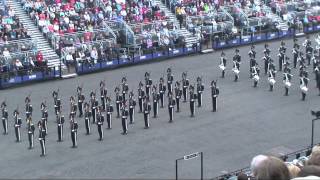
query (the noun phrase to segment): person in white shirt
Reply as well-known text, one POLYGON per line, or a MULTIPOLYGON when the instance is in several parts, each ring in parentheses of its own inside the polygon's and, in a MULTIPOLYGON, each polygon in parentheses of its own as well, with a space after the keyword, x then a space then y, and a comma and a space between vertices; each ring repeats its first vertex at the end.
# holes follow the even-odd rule
POLYGON ((96 64, 98 59, 98 53, 95 47, 94 46, 90 54, 91 60, 92 62, 93 60, 94 64, 96 64))
POLYGON ((17 70, 19 70, 23 68, 23 66, 20 60, 18 59, 16 59, 15 64, 17 70))

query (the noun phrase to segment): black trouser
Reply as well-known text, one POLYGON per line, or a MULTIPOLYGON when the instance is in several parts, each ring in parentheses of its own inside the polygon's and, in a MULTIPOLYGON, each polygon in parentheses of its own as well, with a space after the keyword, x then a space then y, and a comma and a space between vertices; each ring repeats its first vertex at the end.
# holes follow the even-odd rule
POLYGON ((28 132, 29 148, 29 149, 33 148, 34 144, 33 139, 34 134, 30 132, 28 132))
POLYGON ((71 130, 72 147, 74 148, 77 147, 77 133, 74 129, 73 133, 71 130))
POLYGON ((285 87, 285 96, 289 96, 288 95, 289 88, 287 87, 285 87))
POLYGON ((268 63, 269 62, 265 61, 264 66, 265 76, 268 72, 268 63))
POLYGON ((58 141, 61 142, 63 137, 63 124, 58 124, 57 128, 58 132, 58 141))
POLYGON ((220 77, 224 78, 225 76, 225 70, 222 70, 222 76, 220 77))
POLYGON ((158 103, 159 102, 155 101, 153 102, 153 106, 154 118, 156 118, 158 114, 158 103))
POLYGON ((198 107, 201 107, 202 105, 202 92, 198 92, 197 96, 198 98, 198 107))
POLYGON ((172 122, 173 120, 173 115, 174 107, 172 106, 171 108, 170 105, 168 109, 169 111, 169 122, 172 122))
POLYGON ((4 129, 4 133, 2 134, 8 134, 8 124, 7 120, 8 119, 2 118, 3 127, 4 129))
POLYGON ((311 63, 311 54, 307 53, 306 58, 309 66, 311 63))
POLYGON ((190 107, 191 117, 194 117, 195 109, 195 102, 196 101, 192 100, 190 102, 190 107))
POLYGON ((183 98, 184 98, 183 102, 186 102, 187 100, 187 87, 183 87, 182 92, 183 90, 183 98))
POLYGON ((139 97, 138 101, 139 107, 139 113, 143 112, 142 111, 142 98, 139 97))
POLYGON ((133 124, 134 122, 134 110, 133 106, 131 107, 129 107, 129 114, 130 120, 130 124, 133 124))
POLYGON ((78 102, 79 116, 80 117, 84 116, 83 115, 83 103, 82 102, 78 102))
POLYGON ((212 98, 213 108, 213 112, 216 112, 217 108, 217 97, 214 95, 212 98))
POLYGON ((18 142, 20 142, 21 138, 20 133, 20 128, 18 125, 16 128, 15 126, 15 130, 16 140, 18 142))
POLYGON ((87 116, 85 119, 85 122, 86 134, 89 135, 91 130, 90 127, 90 120, 87 116))
POLYGON ((120 116, 120 102, 116 102, 117 118, 121 117, 120 116))
POLYGON ((297 64, 298 55, 294 55, 293 58, 293 67, 296 68, 297 64))
POLYGON ((94 124, 96 121, 96 108, 92 108, 91 111, 92 109, 92 118, 94 124))
POLYGON ((111 112, 107 112, 107 119, 108 129, 111 129, 112 127, 112 113, 111 112))
POLYGON ((304 102, 306 95, 306 93, 302 92, 302 99, 304 102))
POLYGON ((149 124, 150 126, 149 121, 149 113, 146 113, 145 111, 144 116, 145 128, 149 128, 149 124))
POLYGON ((41 152, 42 150, 41 155, 42 156, 46 155, 46 148, 45 143, 45 139, 41 139, 39 140, 41 147, 41 152))
POLYGON ((103 138, 103 131, 102 124, 98 124, 98 128, 99 140, 102 140, 103 138))
POLYGON ((126 99, 126 93, 122 93, 123 101, 127 100, 126 99))
POLYGON ((160 98, 161 108, 165 107, 164 106, 164 93, 160 93, 160 98))
POLYGON ((282 71, 282 63, 284 59, 284 56, 280 56, 279 59, 279 71, 282 71))
POLYGON ((127 125, 127 121, 126 117, 122 117, 122 122, 123 134, 126 134, 128 130, 127 125))
POLYGON ((105 98, 103 97, 101 97, 101 103, 104 111, 105 110, 106 110, 105 98))
POLYGON ((176 112, 180 112, 180 98, 176 98, 176 104, 177 108, 176 112))
POLYGON ((168 90, 168 94, 172 93, 172 83, 167 83, 168 90))
POLYGON ((273 91, 273 86, 275 85, 270 84, 270 89, 268 90, 273 91))
POLYGON ((146 86, 146 96, 149 97, 150 95, 150 87, 146 86))

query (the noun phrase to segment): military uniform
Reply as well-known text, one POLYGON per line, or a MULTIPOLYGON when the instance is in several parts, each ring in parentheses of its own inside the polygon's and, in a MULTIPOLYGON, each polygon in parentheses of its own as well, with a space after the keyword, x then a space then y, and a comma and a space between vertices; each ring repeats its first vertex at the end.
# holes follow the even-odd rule
POLYGON ((152 89, 152 93, 153 109, 153 116, 155 119, 158 115, 158 110, 159 104, 160 94, 157 90, 157 87, 154 85, 152 89))
POLYGON ((56 116, 57 114, 57 113, 61 111, 61 100, 58 95, 58 91, 60 90, 56 91, 53 91, 52 95, 54 100, 54 109, 56 116))
POLYGON ((103 81, 101 81, 100 84, 100 94, 101 104, 103 108, 104 111, 106 108, 106 104, 107 90, 105 86, 105 82, 103 81))
MULTIPOLYGON (((227 60, 225 56, 225 52, 224 54, 223 50, 221 54, 219 67, 222 71, 221 79, 222 78, 226 77, 225 76, 225 72, 227 60)), ((186 102, 186 101, 187 100, 183 101, 186 102)))
POLYGON ((129 89, 127 82, 127 81, 126 77, 123 77, 122 80, 122 100, 125 101, 126 99, 126 94, 128 93, 129 89))
POLYGON ((217 81, 212 81, 211 84, 211 94, 212 98, 213 112, 216 112, 217 110, 217 98, 219 94, 219 92, 220 92, 218 87, 217 86, 217 81))
POLYGON ((28 134, 29 148, 27 149, 32 149, 34 146, 34 134, 35 128, 33 122, 32 124, 32 119, 30 116, 27 120, 27 130, 28 134))
POLYGON ((145 97, 144 103, 143 104, 144 120, 145 125, 145 129, 148 129, 150 127, 150 123, 149 116, 151 109, 151 105, 149 99, 149 97, 145 97))
POLYGON ((164 79, 162 77, 160 78, 159 87, 160 102, 160 107, 163 108, 164 106, 164 98, 166 90, 166 85, 164 83, 164 79))
POLYGON ((123 133, 121 134, 126 135, 128 132, 127 118, 128 116, 128 110, 125 105, 124 102, 121 108, 121 112, 122 124, 123 133))
POLYGON ((14 118, 14 126, 16 138, 16 142, 20 142, 21 140, 21 135, 20 130, 22 122, 21 118, 19 117, 19 113, 17 109, 16 109, 13 114, 14 118))
POLYGON ((123 98, 120 94, 120 88, 118 87, 115 88, 116 98, 116 103, 117 117, 118 119, 120 117, 120 113, 121 103, 123 102, 123 98))
POLYGON ((91 123, 90 125, 91 121, 91 116, 92 114, 90 110, 90 106, 89 103, 85 103, 84 106, 84 111, 85 123, 86 135, 89 135, 91 132, 91 123))
POLYGON ((71 136, 72 144, 72 148, 77 148, 77 137, 78 123, 72 118, 71 117, 70 122, 71 136))
POLYGON ((278 53, 279 59, 279 71, 282 71, 282 68, 285 60, 286 50, 285 44, 283 40, 281 43, 281 45, 279 49, 279 55, 278 53))
POLYGON ((99 140, 102 141, 103 139, 103 134, 104 132, 102 127, 104 122, 104 116, 101 111, 102 109, 102 107, 100 107, 100 108, 97 115, 97 125, 99 137, 99 140))
POLYGON ((130 92, 129 97, 129 102, 128 100, 129 104, 129 110, 130 124, 133 124, 134 122, 135 116, 134 118, 135 114, 135 110, 136 102, 134 98, 134 93, 132 92, 130 92))
POLYGON ((85 98, 85 97, 82 93, 82 89, 83 88, 79 87, 77 88, 78 102, 79 117, 82 117, 83 115, 83 105, 85 98))
POLYGON ((108 127, 106 128, 111 129, 112 127, 112 115, 113 111, 114 111, 112 103, 111 105, 111 100, 109 96, 107 99, 106 110, 106 114, 107 112, 106 116, 108 127))
POLYGON ((175 94, 176 108, 177 106, 176 112, 180 112, 180 100, 182 95, 182 91, 180 85, 181 84, 177 81, 175 84, 175 94))
POLYGON ((150 79, 150 73, 146 72, 145 75, 145 93, 147 97, 151 97, 150 96, 151 91, 150 90, 152 86, 152 79, 150 79))
POLYGON ((167 82, 168 94, 171 93, 172 95, 173 91, 173 87, 172 85, 174 78, 173 77, 171 68, 168 68, 167 71, 167 82))
POLYGON ((46 133, 44 127, 43 129, 43 125, 41 121, 38 122, 39 134, 39 140, 41 148, 41 152, 42 151, 40 156, 43 157, 46 155, 46 145, 45 141, 46 133))
POLYGON ((2 102, 1 104, 2 118, 2 122, 4 131, 3 134, 6 135, 8 134, 8 115, 7 106, 5 102, 2 102))
POLYGON ((168 105, 169 115, 169 123, 173 122, 173 119, 174 107, 176 103, 174 99, 173 98, 171 93, 169 93, 168 105))
POLYGON ((26 116, 26 122, 28 118, 31 117, 32 117, 33 107, 31 104, 31 100, 29 96, 25 98, 25 104, 26 102, 25 106, 26 116))
POLYGON ((92 91, 90 95, 91 99, 91 104, 92 120, 93 125, 96 121, 96 116, 97 112, 98 102, 96 98, 96 94, 93 92, 92 91))
POLYGON ((145 93, 143 89, 143 85, 141 81, 140 80, 138 91, 138 99, 139 109, 139 113, 142 113, 142 109, 143 99, 145 95, 145 93))
POLYGON ((58 114, 56 116, 57 129, 58 135, 58 140, 56 141, 61 142, 63 141, 63 126, 65 121, 65 117, 60 113, 62 112, 58 112, 58 114))
POLYGON ((183 100, 184 98, 183 102, 186 102, 187 100, 187 90, 190 84, 189 81, 189 79, 187 79, 187 72, 183 72, 182 75, 182 90, 183 100))
POLYGON ((189 95, 190 93, 189 98, 190 96, 189 100, 190 102, 190 107, 191 117, 194 117, 195 113, 195 102, 197 98, 197 94, 194 90, 194 86, 190 85, 189 90, 189 95))
POLYGON ((198 107, 201 107, 202 105, 202 95, 204 90, 204 86, 202 82, 202 78, 200 77, 198 77, 197 80, 197 93, 198 103, 198 107))

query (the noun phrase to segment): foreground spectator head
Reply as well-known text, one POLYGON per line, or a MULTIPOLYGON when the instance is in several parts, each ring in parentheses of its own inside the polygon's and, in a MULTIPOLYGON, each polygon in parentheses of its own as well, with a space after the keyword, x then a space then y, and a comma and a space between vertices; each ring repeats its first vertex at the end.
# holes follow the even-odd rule
POLYGON ((315 176, 319 178, 317 179, 320 179, 320 167, 318 166, 311 165, 309 166, 310 165, 303 167, 299 173, 298 176, 301 177, 315 176))
POLYGON ((244 173, 240 173, 237 177, 237 180, 248 180, 248 176, 244 173))
POLYGON ((320 166, 320 151, 316 151, 312 152, 312 153, 309 160, 308 160, 307 164, 309 165, 313 165, 320 166))
POLYGON ((254 157, 251 162, 251 171, 255 177, 256 174, 256 170, 259 165, 265 160, 268 158, 267 156, 263 155, 258 155, 254 157))
POLYGON ((289 171, 287 167, 283 161, 278 158, 270 156, 271 157, 269 157, 261 162, 257 167, 255 171, 256 175, 255 173, 256 180, 289 180, 290 178, 289 171))
POLYGON ((293 164, 289 164, 287 165, 290 175, 290 177, 293 178, 298 177, 298 173, 300 172, 300 168, 297 166, 293 164))
POLYGON ((317 145, 312 148, 312 153, 316 152, 320 152, 320 145, 317 145))

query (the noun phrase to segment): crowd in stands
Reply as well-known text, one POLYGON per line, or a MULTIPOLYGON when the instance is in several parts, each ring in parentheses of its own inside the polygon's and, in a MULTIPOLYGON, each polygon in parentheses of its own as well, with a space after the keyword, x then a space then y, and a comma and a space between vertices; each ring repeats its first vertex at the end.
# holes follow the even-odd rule
POLYGON ((291 161, 287 161, 287 157, 283 157, 283 159, 278 158, 273 156, 263 155, 258 155, 253 158, 251 162, 250 168, 250 172, 241 172, 236 175, 233 175, 229 177, 221 177, 221 180, 247 180, 251 179, 258 180, 314 180, 320 180, 320 144, 313 147, 310 155, 302 156, 298 155, 295 159, 291 161))

